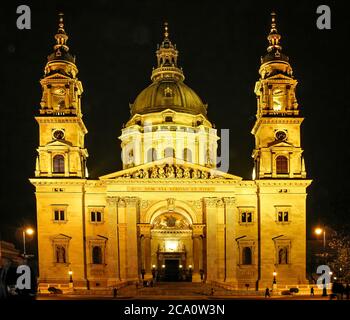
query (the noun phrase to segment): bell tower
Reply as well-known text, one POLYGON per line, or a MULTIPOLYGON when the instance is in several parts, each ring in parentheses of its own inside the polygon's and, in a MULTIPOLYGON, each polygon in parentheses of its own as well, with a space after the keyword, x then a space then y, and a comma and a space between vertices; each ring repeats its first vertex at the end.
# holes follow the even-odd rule
POLYGON ((255 148, 252 155, 254 159, 254 166, 253 179, 276 178, 282 179, 291 178, 306 178, 304 160, 302 155, 303 151, 301 147, 300 129, 303 119, 299 114, 300 112, 295 93, 297 82, 293 75, 293 71, 289 61, 289 57, 283 53, 280 41, 281 37, 277 30, 275 13, 271 13, 271 29, 267 38, 269 42, 267 52, 261 59, 261 65, 259 70, 260 78, 256 83, 254 90, 257 98, 257 110, 256 121, 251 133, 255 136, 255 148))
POLYGON ((83 178, 87 177, 86 161, 88 154, 84 144, 84 138, 87 130, 82 119, 81 106, 81 97, 83 90, 82 84, 77 77, 78 70, 75 61, 75 57, 71 54, 67 45, 68 36, 64 30, 63 14, 59 14, 59 21, 58 30, 55 36, 56 43, 53 48, 53 52, 48 57, 48 61, 45 67, 44 76, 40 81, 42 89, 42 97, 40 105, 39 115, 35 118, 39 125, 39 139, 38 156, 36 161, 35 177, 72 177, 83 178))

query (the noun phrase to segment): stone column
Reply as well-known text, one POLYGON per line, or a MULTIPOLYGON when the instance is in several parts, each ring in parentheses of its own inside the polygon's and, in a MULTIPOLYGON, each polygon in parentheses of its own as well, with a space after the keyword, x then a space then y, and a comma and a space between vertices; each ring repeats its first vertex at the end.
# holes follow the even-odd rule
POLYGON ((126 249, 127 257, 126 262, 127 260, 126 266, 127 266, 126 270, 127 280, 138 280, 140 273, 139 266, 138 247, 138 243, 137 234, 138 236, 137 224, 138 198, 134 197, 123 197, 126 204, 126 216, 125 214, 126 220, 126 249))
POLYGON ((206 280, 210 282, 211 281, 217 281, 218 272, 218 268, 217 263, 218 265, 217 252, 217 209, 216 205, 218 200, 215 196, 211 198, 204 198, 205 204, 205 210, 206 232, 206 280))
POLYGON ((199 273, 202 264, 201 262, 202 254, 201 252, 202 248, 201 244, 203 232, 203 225, 193 225, 193 233, 192 237, 193 241, 193 266, 192 281, 195 282, 200 282, 201 280, 200 275, 200 271, 199 273))
POLYGON ((106 255, 106 266, 108 277, 107 283, 109 286, 113 286, 120 280, 119 263, 119 249, 118 240, 119 234, 118 235, 117 216, 118 212, 117 209, 118 197, 107 197, 107 205, 104 213, 105 217, 105 221, 108 225, 108 241, 106 242, 108 255, 106 255))
POLYGON ((70 162, 69 164, 70 160, 70 153, 68 152, 67 151, 64 155, 64 176, 67 177, 70 175, 70 162))
POLYGON ((142 262, 141 266, 145 269, 145 279, 147 279, 152 278, 151 261, 151 225, 149 224, 140 224, 139 227, 140 232, 140 236, 142 236, 142 248, 141 252, 142 256, 142 262))
POLYGON ((217 223, 216 227, 217 243, 217 269, 218 273, 217 276, 217 280, 222 282, 225 280, 226 272, 225 257, 226 259, 225 253, 226 255, 226 236, 225 238, 226 231, 225 220, 224 203, 222 199, 218 199, 216 204, 217 210, 217 223))
POLYGON ((124 200, 122 198, 118 200, 117 209, 117 240, 118 252, 118 275, 120 280, 126 280, 127 275, 126 274, 126 267, 127 262, 126 261, 127 257, 126 244, 126 207, 125 209, 126 204, 124 200))
POLYGON ((48 176, 52 177, 50 176, 52 176, 53 166, 53 159, 52 152, 48 151, 48 157, 47 162, 48 160, 47 166, 48 176))
POLYGON ((237 281, 237 249, 235 245, 235 240, 237 232, 234 223, 238 221, 237 213, 238 211, 235 202, 235 198, 231 197, 223 198, 225 206, 225 219, 226 225, 225 234, 226 242, 225 265, 225 282, 229 282, 232 283, 237 281))

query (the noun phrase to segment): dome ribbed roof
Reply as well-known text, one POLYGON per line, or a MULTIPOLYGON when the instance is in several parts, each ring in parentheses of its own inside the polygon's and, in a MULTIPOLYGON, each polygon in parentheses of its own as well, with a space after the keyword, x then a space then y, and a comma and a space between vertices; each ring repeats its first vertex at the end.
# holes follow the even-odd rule
POLYGON ((198 95, 194 91, 181 81, 158 81, 153 83, 142 91, 135 100, 134 104, 131 105, 131 115, 158 112, 168 109, 171 109, 175 111, 193 114, 202 114, 206 117, 206 107, 198 95))
POLYGON ((181 68, 177 66, 178 49, 172 44, 169 38, 168 27, 166 22, 165 26, 164 39, 156 52, 158 66, 152 72, 151 79, 153 82, 138 95, 133 104, 130 105, 132 116, 136 114, 144 114, 156 112, 160 112, 167 109, 171 109, 175 111, 197 115, 198 114, 207 115, 207 107, 196 93, 184 83, 184 76, 181 68))

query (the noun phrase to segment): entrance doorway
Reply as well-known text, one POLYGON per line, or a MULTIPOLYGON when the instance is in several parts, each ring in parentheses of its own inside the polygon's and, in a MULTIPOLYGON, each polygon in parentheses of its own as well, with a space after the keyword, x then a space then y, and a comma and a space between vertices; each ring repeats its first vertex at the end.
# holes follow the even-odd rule
POLYGON ((180 267, 179 260, 177 259, 165 259, 165 270, 164 281, 179 281, 180 279, 180 270, 179 265, 180 267))

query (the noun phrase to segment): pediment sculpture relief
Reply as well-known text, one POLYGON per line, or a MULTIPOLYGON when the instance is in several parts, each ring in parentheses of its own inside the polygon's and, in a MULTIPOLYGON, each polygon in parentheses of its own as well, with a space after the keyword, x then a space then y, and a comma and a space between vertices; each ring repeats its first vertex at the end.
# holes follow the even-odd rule
POLYGON ((160 216, 154 221, 153 226, 154 229, 188 229, 190 228, 190 224, 188 222, 182 215, 174 213, 169 213, 171 214, 164 214, 160 216))
POLYGON ((194 168, 184 167, 184 166, 169 164, 164 165, 160 165, 154 166, 150 168, 143 168, 136 171, 132 173, 127 173, 122 176, 122 178, 136 178, 141 179, 146 178, 159 179, 174 178, 197 179, 209 179, 220 178, 220 176, 214 174, 214 173, 194 168))

